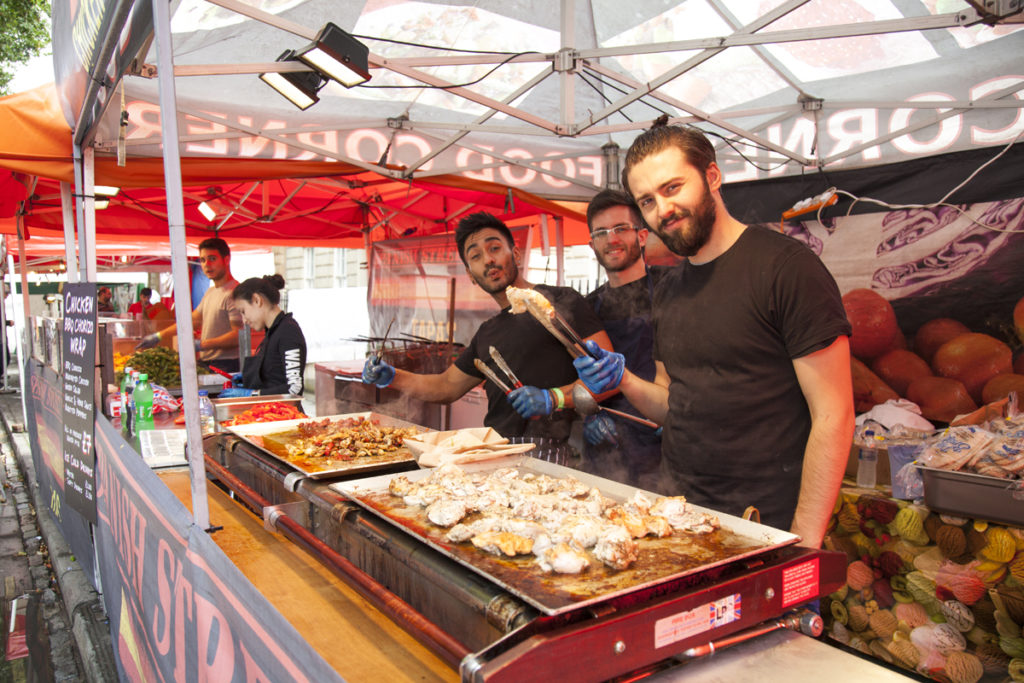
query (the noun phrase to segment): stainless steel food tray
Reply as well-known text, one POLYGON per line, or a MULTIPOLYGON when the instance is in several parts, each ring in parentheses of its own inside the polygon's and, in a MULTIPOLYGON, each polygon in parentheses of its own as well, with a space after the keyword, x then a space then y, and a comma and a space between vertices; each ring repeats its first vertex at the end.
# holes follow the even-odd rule
MULTIPOLYGON (((580 575, 545 574, 534 564, 533 555, 504 558, 488 554, 467 543, 453 544, 445 538, 446 530, 427 521, 423 508, 405 506, 401 499, 388 494, 389 481, 400 474, 415 482, 430 475, 431 469, 394 473, 332 484, 332 488, 367 510, 498 585, 548 615, 554 615, 700 572, 704 572, 797 542, 796 535, 742 519, 693 506, 698 510, 712 512, 719 517, 723 528, 712 535, 676 534, 664 539, 640 538, 640 559, 629 568, 617 572, 606 567, 592 567, 580 575)), ((625 501, 633 497, 638 489, 527 456, 512 456, 485 462, 459 466, 466 472, 487 472, 503 467, 516 467, 523 473, 544 474, 555 477, 572 476, 615 500, 625 501)), ((644 492, 654 502, 658 494, 644 492)))
POLYGON ((328 466, 321 468, 306 467, 297 464, 277 451, 275 442, 285 440, 284 438, 271 440, 266 437, 274 435, 286 435, 295 431, 299 425, 317 422, 327 419, 334 421, 341 419, 367 418, 383 426, 396 427, 419 427, 399 419, 371 412, 361 412, 339 415, 251 424, 225 427, 225 429, 270 456, 292 467, 312 479, 323 479, 359 473, 366 473, 380 470, 401 463, 414 462, 414 455, 406 448, 400 449, 395 453, 384 456, 376 456, 362 457, 347 461, 332 461, 328 466))
POLYGON ((1024 525, 1024 489, 1020 480, 1009 480, 966 472, 946 470, 917 465, 923 480, 925 505, 931 510, 938 512, 1018 526, 1024 525))

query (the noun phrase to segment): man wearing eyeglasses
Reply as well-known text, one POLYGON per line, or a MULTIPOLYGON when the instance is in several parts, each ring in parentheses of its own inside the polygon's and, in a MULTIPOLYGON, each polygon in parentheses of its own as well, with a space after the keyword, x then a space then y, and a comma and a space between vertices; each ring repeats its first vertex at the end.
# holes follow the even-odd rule
MULTIPOLYGON (((602 321, 615 349, 624 355, 630 372, 652 382, 657 371, 652 355, 653 340, 652 307, 655 287, 669 268, 645 266, 644 252, 648 231, 632 198, 619 190, 604 190, 596 195, 588 206, 587 215, 591 246, 599 263, 604 267, 609 280, 585 297, 602 321)), ((643 489, 657 491, 661 457, 661 437, 655 430, 602 411, 588 417, 584 423, 584 470, 643 489)), ((602 402, 605 407, 640 415, 621 393, 602 402)))

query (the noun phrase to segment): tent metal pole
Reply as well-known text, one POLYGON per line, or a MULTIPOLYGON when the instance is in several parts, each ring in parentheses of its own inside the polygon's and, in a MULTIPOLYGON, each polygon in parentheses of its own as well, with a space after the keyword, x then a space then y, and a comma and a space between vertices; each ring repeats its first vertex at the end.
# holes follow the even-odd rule
POLYGON ((79 271, 77 255, 75 249, 75 227, 73 211, 74 211, 70 184, 61 180, 60 188, 64 235, 66 274, 68 283, 77 283, 79 279, 79 271))
MULTIPOLYGON (((6 332, 7 326, 6 303, 6 294, 2 277, 0 277, 0 331, 3 334, 0 337, 1 358, 4 365, 2 375, 3 375, 2 388, 0 388, 0 392, 5 393, 9 393, 10 389, 8 384, 9 348, 8 337, 6 332)), ((8 239, 5 235, 2 239, 2 247, 5 253, 6 251, 8 239)))
MULTIPOLYGON (((557 69, 560 77, 560 106, 561 112, 560 123, 563 131, 568 131, 575 120, 575 106, 574 93, 575 83, 574 64, 563 63, 570 60, 556 58, 557 69)), ((575 0, 562 0, 560 21, 561 47, 560 53, 563 58, 569 58, 576 45, 575 32, 575 0)))
POLYGON ((93 59, 88 62, 91 66, 89 77, 86 81, 86 90, 80 110, 75 120, 77 124, 73 140, 76 150, 76 157, 79 148, 93 139, 99 116, 94 117, 94 108, 99 90, 106 82, 107 67, 114 52, 118 45, 122 30, 131 12, 135 0, 117 0, 110 15, 110 22, 101 43, 94 50, 92 54, 93 59))
MULTIPOLYGON (((73 150, 74 194, 78 199, 74 203, 76 222, 80 232, 85 223, 84 218, 84 203, 82 199, 84 191, 82 148, 75 143, 73 150)), ((80 234, 75 237, 77 249, 78 276, 80 280, 88 277, 83 273, 85 256, 84 246, 80 242, 81 238, 80 234)))
POLYGON ((83 206, 83 214, 84 220, 80 225, 79 235, 81 248, 80 250, 82 263, 85 273, 85 281, 94 283, 97 279, 96 235, 95 216, 94 181, 94 150, 91 146, 83 149, 83 177, 81 202, 83 206))
POLYGON ((187 450, 190 473, 192 511, 196 525, 205 530, 210 531, 204 452, 199 418, 197 373, 190 306, 184 304, 189 300, 190 282, 187 264, 186 240, 180 154, 173 61, 173 48, 170 29, 169 4, 164 0, 152 0, 155 42, 157 50, 159 100, 161 115, 165 183, 174 288, 178 304, 175 308, 178 338, 187 342, 178 346, 182 383, 182 395, 186 421, 187 450))
POLYGON ((556 284, 559 286, 565 286, 564 267, 564 222, 561 216, 554 216, 555 230, 556 266, 556 284))
MULTIPOLYGON (((23 420, 26 425, 28 420, 25 388, 27 363, 26 351, 29 346, 27 336, 28 322, 31 318, 31 313, 27 274, 28 268, 24 240, 24 215, 19 215, 17 219, 17 228, 18 250, 23 308, 20 330, 17 336, 19 364, 22 370, 19 374, 19 378, 22 400, 23 420)), ((13 291, 13 259, 9 256, 9 267, 12 274, 12 293, 13 291)), ((15 315, 17 329, 17 315, 15 315)))

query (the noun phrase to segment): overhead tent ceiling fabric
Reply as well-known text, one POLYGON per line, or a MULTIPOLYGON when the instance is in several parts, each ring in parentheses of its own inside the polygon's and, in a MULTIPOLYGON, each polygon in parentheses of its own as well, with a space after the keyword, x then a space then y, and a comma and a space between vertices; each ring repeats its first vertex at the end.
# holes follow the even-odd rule
MULTIPOLYGON (((514 206, 518 214, 535 215, 546 208, 538 198, 509 202, 506 185, 519 197, 586 200, 607 183, 605 146, 612 141, 622 150, 661 112, 730 139, 713 137, 728 184, 784 181, 759 215, 777 214, 804 196, 806 176, 865 168, 965 150, 996 150, 1024 132, 1024 31, 1019 24, 985 25, 963 0, 927 0, 911 3, 876 0, 709 0, 570 3, 576 14, 563 24, 560 3, 499 1, 335 2, 328 0, 257 0, 249 5, 224 1, 244 14, 201 0, 177 3, 172 24, 189 238, 213 227, 194 214, 201 198, 240 187, 225 200, 239 208, 221 228, 262 239, 332 239, 352 247, 363 240, 347 230, 381 221, 371 203, 391 216, 369 238, 388 238, 414 228, 420 235, 443 229, 437 221, 463 214, 459 184, 478 188, 481 208, 514 206), (328 20, 359 36, 370 47, 373 81, 351 91, 328 83, 318 104, 302 113, 256 78, 283 50, 302 46, 328 20), (330 216, 319 208, 336 186, 370 169, 405 184, 385 194, 396 202, 385 209, 364 186, 349 194, 352 204, 330 216), (405 206, 418 182, 443 196, 437 211, 405 206), (379 86, 432 83, 458 85, 480 80, 464 87, 383 89, 379 86), (265 220, 303 180, 314 178, 275 215, 276 227, 265 220), (372 37, 444 46, 444 51, 384 42, 372 37), (346 232, 330 231, 330 219, 346 225, 346 232)), ((157 80, 131 74, 124 79, 127 116, 127 166, 115 165, 121 92, 108 88, 102 99, 110 103, 96 132, 96 182, 130 189, 97 219, 100 230, 165 230, 155 188, 163 185, 157 80)), ((35 90, 0 101, 0 168, 67 181, 73 180, 69 129, 53 96, 35 90)), ((44 205, 27 222, 49 230, 59 226, 59 209, 44 205)), ((579 213, 568 216, 567 244, 586 240, 579 213)), ((156 63, 154 48, 141 62, 156 63)))
MULTIPOLYGON (((364 247, 366 239, 389 239, 398 236, 437 234, 452 231, 458 217, 477 211, 487 211, 513 223, 543 213, 564 218, 569 243, 586 242, 585 219, 578 211, 520 190, 473 178, 440 176, 424 180, 394 180, 349 164, 323 160, 184 157, 182 161, 187 236, 195 243, 215 233, 243 244, 300 244, 304 246, 364 247), (216 200, 220 214, 213 223, 205 220, 197 211, 200 201, 216 200)), ((26 226, 54 233, 63 229, 58 182, 73 182, 71 130, 63 121, 52 85, 0 100, 0 122, 8 123, 0 131, 0 166, 12 171, 0 179, 25 197, 25 185, 12 177, 11 173, 42 174, 27 205, 26 226)), ((166 236, 167 220, 162 158, 132 158, 121 168, 111 156, 96 157, 95 184, 116 186, 122 189, 106 209, 97 212, 97 234, 102 238, 124 238, 136 235, 166 236)))
MULTIPOLYGON (((612 141, 622 150, 661 113, 730 139, 714 138, 728 183, 890 164, 932 155, 1009 144, 1024 128, 1023 28, 1018 24, 985 25, 963 0, 892 2, 885 0, 651 0, 569 3, 576 14, 562 25, 562 2, 494 0, 336 3, 332 0, 266 0, 245 5, 187 0, 179 4, 172 20, 182 152, 192 157, 331 159, 397 176, 468 175, 520 188, 548 198, 586 199, 606 184, 603 146, 612 141), (300 112, 256 77, 284 50, 299 48, 328 20, 357 35, 370 47, 372 81, 351 90, 329 82, 315 106, 300 112), (437 46, 442 50, 384 42, 374 37, 437 46)), ((160 119, 156 81, 126 76, 129 154, 158 156, 160 119)), ((99 150, 113 151, 117 142, 118 106, 109 107, 98 134, 99 150)), ((156 62, 152 47, 145 62, 156 62)))

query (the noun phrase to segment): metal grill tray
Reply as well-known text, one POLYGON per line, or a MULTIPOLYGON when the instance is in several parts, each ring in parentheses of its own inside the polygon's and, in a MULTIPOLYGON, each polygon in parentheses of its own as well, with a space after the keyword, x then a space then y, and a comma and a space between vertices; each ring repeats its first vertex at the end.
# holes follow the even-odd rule
MULTIPOLYGON (((718 514, 723 528, 708 535, 676 533, 664 539, 640 538, 640 559, 628 568, 619 572, 603 566, 593 566, 579 575, 546 574, 534 564, 534 555, 523 555, 512 558, 499 557, 475 548, 470 542, 453 544, 444 537, 448 530, 429 523, 422 507, 405 506, 401 499, 388 493, 389 482, 396 476, 404 476, 414 482, 426 478, 433 470, 419 470, 334 483, 331 487, 360 506, 498 585, 548 615, 554 615, 735 562, 798 542, 799 536, 736 517, 693 506, 697 510, 718 514)), ((544 474, 561 478, 571 476, 591 487, 596 487, 607 497, 623 502, 633 497, 638 489, 555 464, 525 456, 511 456, 481 463, 460 465, 465 472, 489 472, 502 467, 515 467, 522 473, 544 474)), ((644 492, 653 502, 659 494, 644 492)))
POLYGON ((285 434, 294 431, 298 425, 317 422, 327 419, 332 420, 366 418, 383 426, 394 427, 416 427, 426 432, 426 429, 399 419, 371 412, 361 412, 340 415, 250 424, 224 427, 225 429, 270 456, 288 465, 312 479, 324 479, 347 475, 377 471, 401 463, 413 462, 415 458, 409 449, 401 448, 394 453, 386 456, 373 456, 356 458, 349 461, 332 461, 331 465, 321 468, 304 467, 293 462, 284 454, 278 440, 267 439, 269 435, 285 434))

